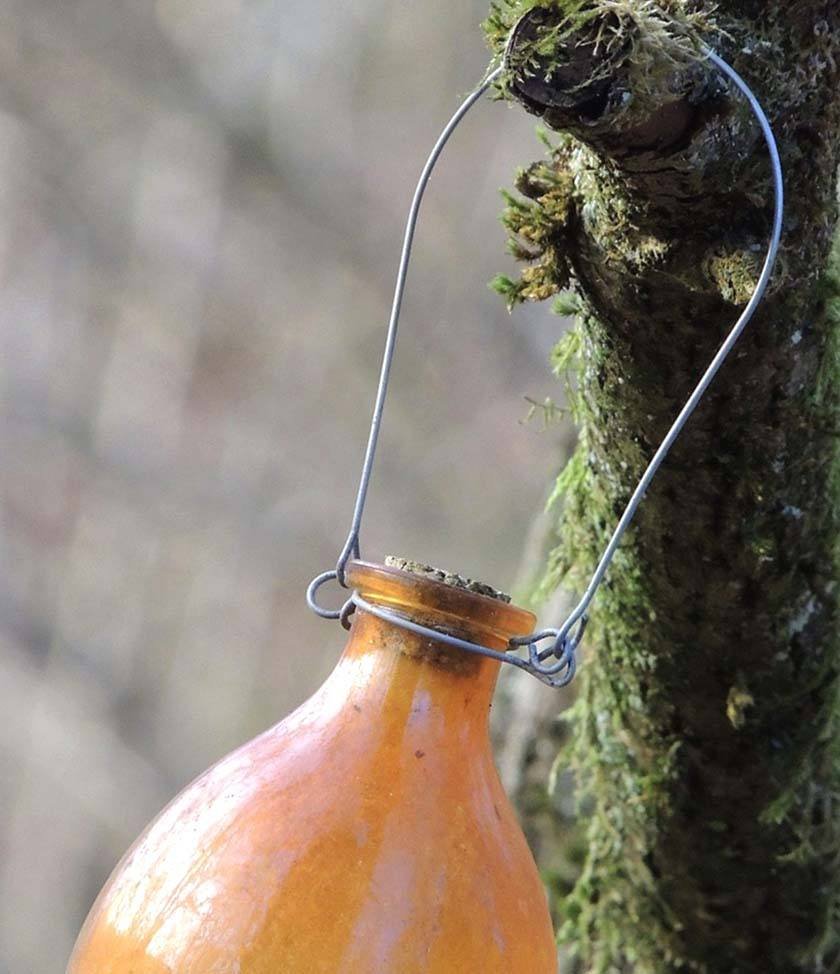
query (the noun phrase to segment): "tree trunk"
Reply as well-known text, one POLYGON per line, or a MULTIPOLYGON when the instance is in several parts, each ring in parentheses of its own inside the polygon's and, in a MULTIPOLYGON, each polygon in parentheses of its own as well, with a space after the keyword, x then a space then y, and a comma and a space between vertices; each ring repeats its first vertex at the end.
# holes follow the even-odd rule
POLYGON ((511 0, 495 7, 487 28, 497 51, 525 9, 503 90, 559 132, 545 160, 520 173, 505 215, 516 255, 527 263, 520 280, 498 282, 511 304, 575 288, 579 323, 558 355, 559 367, 572 366, 580 444, 563 478, 557 546, 544 588, 565 584, 578 593, 650 457, 754 286, 767 241, 771 208, 768 156, 747 104, 702 57, 695 38, 705 38, 746 78, 764 104, 779 139, 789 195, 781 261, 770 294, 654 483, 596 601, 584 651, 570 760, 579 777, 588 825, 587 856, 575 893, 567 900, 564 936, 578 945, 584 969, 592 972, 766 974, 840 970, 840 790, 838 786, 838 641, 837 542, 840 513, 837 388, 840 371, 840 257, 833 247, 840 126, 840 6, 835 1, 720 0, 716 5, 669 0, 557 0, 535 10, 529 0, 511 0))

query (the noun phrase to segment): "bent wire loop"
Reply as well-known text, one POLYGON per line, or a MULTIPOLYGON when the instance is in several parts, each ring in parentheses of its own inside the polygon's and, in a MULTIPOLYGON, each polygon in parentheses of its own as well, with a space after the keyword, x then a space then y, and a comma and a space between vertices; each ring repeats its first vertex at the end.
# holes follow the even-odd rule
POLYGON ((779 251, 784 211, 784 186, 783 171, 775 136, 761 104, 742 77, 712 50, 705 51, 708 57, 735 85, 746 98, 760 126, 770 154, 774 192, 774 216, 766 259, 752 296, 661 443, 635 489, 601 557, 584 594, 560 628, 548 628, 509 640, 511 651, 527 647, 527 658, 491 649, 420 624, 381 606, 373 605, 354 590, 340 610, 328 610, 317 603, 317 593, 324 584, 335 579, 347 589, 346 567, 351 558, 360 558, 359 534, 370 482, 396 343, 397 331, 414 234, 423 196, 435 165, 448 140, 465 115, 506 69, 504 64, 491 72, 460 106, 441 133, 422 170, 408 214, 371 425, 349 534, 334 569, 316 576, 307 589, 307 604, 322 618, 338 620, 348 629, 351 614, 357 607, 402 628, 453 647, 517 666, 552 687, 564 687, 575 677, 577 651, 587 625, 587 611, 621 541, 657 471, 688 420, 704 396, 720 368, 755 313, 767 290, 779 251))

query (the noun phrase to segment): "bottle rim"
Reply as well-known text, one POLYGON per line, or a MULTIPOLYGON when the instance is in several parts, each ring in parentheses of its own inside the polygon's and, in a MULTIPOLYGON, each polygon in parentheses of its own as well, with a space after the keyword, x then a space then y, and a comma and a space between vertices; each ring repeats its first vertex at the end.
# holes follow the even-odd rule
POLYGON ((383 607, 411 619, 455 635, 466 633, 481 637, 506 649, 511 638, 532 632, 536 623, 535 615, 524 608, 463 587, 396 567, 353 559, 347 565, 347 583, 371 604, 383 607))

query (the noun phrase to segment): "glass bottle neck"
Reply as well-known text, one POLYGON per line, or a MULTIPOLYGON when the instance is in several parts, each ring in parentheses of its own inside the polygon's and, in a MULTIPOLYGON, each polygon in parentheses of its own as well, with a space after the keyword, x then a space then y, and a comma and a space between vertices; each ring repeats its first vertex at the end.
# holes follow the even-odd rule
MULTIPOLYGON (((349 680, 353 705, 405 711, 405 719, 418 719, 420 713, 437 714, 440 725, 453 723, 460 735, 473 731, 486 737, 489 707, 501 664, 489 658, 464 651, 407 630, 362 609, 355 610, 350 637, 338 668, 349 680)), ((349 583, 370 603, 389 607, 390 611, 504 652, 511 636, 532 631, 534 620, 533 614, 498 600, 397 569, 352 561, 348 567, 349 583)))
POLYGON ((339 672, 351 676, 353 703, 366 707, 408 709, 415 715, 435 711, 457 718, 464 725, 475 725, 476 729, 486 729, 489 708, 501 664, 491 659, 467 653, 417 635, 361 610, 357 610, 349 639, 339 665, 339 672))

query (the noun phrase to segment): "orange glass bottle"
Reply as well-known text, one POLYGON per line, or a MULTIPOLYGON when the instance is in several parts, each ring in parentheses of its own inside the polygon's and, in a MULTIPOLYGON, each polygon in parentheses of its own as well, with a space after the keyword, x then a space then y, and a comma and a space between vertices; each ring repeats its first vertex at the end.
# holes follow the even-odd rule
MULTIPOLYGON (((343 657, 320 690, 291 716, 215 765, 178 796, 147 829, 119 865, 90 912, 69 964, 68 974, 557 974, 556 950, 545 895, 532 858, 493 765, 488 734, 488 711, 500 664, 412 633, 358 609, 343 657)), ((532 631, 532 614, 492 598, 393 568, 350 562, 348 580, 368 602, 385 606, 418 621, 503 650, 510 636, 532 631)))

